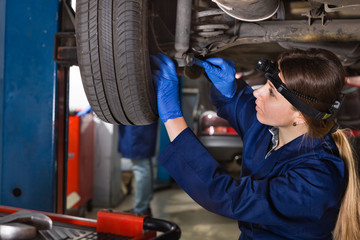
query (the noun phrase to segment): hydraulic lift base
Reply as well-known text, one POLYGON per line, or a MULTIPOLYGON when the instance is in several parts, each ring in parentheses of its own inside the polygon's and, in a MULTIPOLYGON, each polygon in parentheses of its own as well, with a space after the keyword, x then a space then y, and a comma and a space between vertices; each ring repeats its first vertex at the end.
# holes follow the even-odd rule
POLYGON ((49 230, 44 230, 38 228, 39 224, 34 224, 18 220, 2 224, 1 221, 6 215, 8 219, 10 214, 19 213, 25 209, 3 206, 0 205, 0 239, 14 239, 18 240, 22 239, 41 240, 83 240, 88 239, 97 240, 145 240, 149 239, 164 240, 176 240, 180 238, 181 232, 180 228, 174 223, 167 221, 146 216, 135 216, 133 214, 110 210, 102 210, 98 212, 97 219, 89 219, 59 214, 28 210, 24 211, 28 214, 34 213, 34 215, 44 215, 45 222, 47 217, 52 223, 49 230), (31 231, 31 228, 37 228, 35 233, 31 231), (18 237, 9 238, 5 237, 12 235, 18 237), (16 231, 25 233, 16 235, 16 231))

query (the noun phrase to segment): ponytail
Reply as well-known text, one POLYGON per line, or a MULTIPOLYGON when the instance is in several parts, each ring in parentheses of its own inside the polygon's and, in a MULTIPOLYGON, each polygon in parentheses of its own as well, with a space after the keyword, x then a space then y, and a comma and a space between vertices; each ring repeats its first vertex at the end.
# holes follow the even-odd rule
POLYGON ((347 137, 342 130, 338 130, 331 135, 339 151, 341 159, 343 159, 347 169, 348 175, 348 181, 345 193, 344 194, 336 224, 333 234, 334 240, 360 240, 360 186, 358 168, 357 163, 355 160, 352 149, 347 137))

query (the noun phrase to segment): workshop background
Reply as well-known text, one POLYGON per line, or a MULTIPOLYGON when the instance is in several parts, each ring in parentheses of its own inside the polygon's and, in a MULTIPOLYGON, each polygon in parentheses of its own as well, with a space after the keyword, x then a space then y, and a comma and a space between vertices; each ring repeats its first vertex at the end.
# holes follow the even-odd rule
MULTIPOLYGON (((83 42, 83 49, 95 45, 98 50, 99 31, 97 14, 97 4, 105 1, 83 1, 85 19, 82 34, 84 41, 75 38, 75 0, 0 0, 0 205, 95 219, 100 209, 116 209, 122 211, 132 208, 134 196, 134 181, 130 181, 132 173, 121 168, 120 155, 117 150, 118 136, 117 126, 100 120, 91 110, 85 95, 78 66, 99 68, 97 60, 87 64, 92 55, 90 49, 81 57, 85 64, 78 64, 77 51, 83 42)), ((163 52, 173 53, 175 40, 195 40, 187 44, 180 44, 173 57, 180 66, 181 93, 183 114, 188 124, 203 144, 232 177, 237 178, 241 169, 242 153, 242 140, 224 119, 219 118, 209 100, 209 82, 197 71, 187 66, 184 57, 211 56, 225 57, 234 61, 245 80, 253 87, 259 87, 265 80, 261 73, 254 70, 257 61, 262 57, 273 59, 283 50, 295 47, 307 49, 311 47, 321 47, 335 52, 352 75, 348 77, 358 80, 348 86, 338 117, 341 127, 348 128, 356 151, 360 157, 360 90, 359 83, 360 69, 360 43, 359 4, 357 0, 320 0, 302 1, 288 0, 256 1, 272 11, 271 6, 276 7, 270 14, 255 10, 247 17, 247 4, 253 1, 222 1, 243 4, 236 12, 235 18, 215 2, 210 0, 190 1, 153 0, 154 9, 140 8, 146 12, 153 26, 158 26, 152 33, 158 41, 148 47, 160 46, 163 52), (174 38, 178 26, 187 33, 174 38), (177 25, 175 21, 178 15, 180 20, 177 25), (176 3, 185 4, 175 8, 176 3), (195 28, 189 29, 194 22, 195 28)), ((170 221, 178 225, 183 233, 181 239, 237 239, 240 234, 235 220, 222 217, 204 210, 183 191, 157 162, 156 158, 170 142, 163 126, 160 122, 156 154, 153 159, 155 176, 155 193, 151 205, 153 217, 170 221)), ((157 116, 150 100, 141 102, 151 103, 145 108, 151 117, 157 116)), ((137 63, 133 58, 128 61, 135 63, 144 73, 148 62, 137 63)), ((152 89, 149 85, 144 87, 147 96, 151 96, 152 89)), ((104 91, 99 91, 92 101, 97 102, 104 91)), ((119 89, 111 98, 117 104, 119 89)), ((105 24, 111 22, 116 27, 117 21, 98 21, 105 24)), ((137 75, 138 83, 147 78, 137 75)), ((125 61, 133 72, 136 67, 125 61)), ((141 49, 146 54, 154 49, 141 49)), ((124 1, 138 4, 140 0, 124 1)), ((155 39, 142 37, 145 42, 155 39)), ((97 77, 90 73, 90 81, 97 77)), ((128 14, 137 17, 144 16, 140 14, 128 14)), ((99 19, 118 20, 105 17, 99 19)), ((135 117, 136 122, 143 120, 135 117)), ((94 58, 99 58, 97 51, 94 58)), ((108 108, 106 101, 103 107, 108 108)), ((91 87, 85 89, 95 90, 91 87)))

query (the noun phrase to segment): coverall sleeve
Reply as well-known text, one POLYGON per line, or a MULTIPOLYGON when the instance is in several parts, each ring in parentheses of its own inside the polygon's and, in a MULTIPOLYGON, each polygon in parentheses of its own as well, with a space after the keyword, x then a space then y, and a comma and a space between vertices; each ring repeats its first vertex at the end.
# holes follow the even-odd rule
POLYGON ((287 224, 291 221, 297 221, 302 218, 317 219, 322 218, 325 210, 337 205, 337 201, 332 202, 327 199, 338 199, 333 196, 340 196, 341 182, 337 168, 327 163, 318 160, 308 161, 299 168, 295 168, 278 177, 256 180, 249 177, 243 177, 238 180, 233 179, 224 172, 217 162, 197 139, 189 128, 183 131, 167 148, 159 157, 159 161, 168 171, 174 179, 196 202, 209 211, 241 221, 253 223, 274 225, 281 224, 287 224))
POLYGON ((250 125, 257 121, 256 115, 255 102, 255 98, 253 95, 253 91, 251 87, 247 85, 245 81, 241 79, 237 79, 237 89, 236 93, 233 98, 228 98, 224 96, 212 85, 211 90, 210 98, 212 103, 216 108, 218 116, 228 120, 229 124, 236 130, 238 134, 242 137, 246 134, 246 130, 250 128, 250 125))

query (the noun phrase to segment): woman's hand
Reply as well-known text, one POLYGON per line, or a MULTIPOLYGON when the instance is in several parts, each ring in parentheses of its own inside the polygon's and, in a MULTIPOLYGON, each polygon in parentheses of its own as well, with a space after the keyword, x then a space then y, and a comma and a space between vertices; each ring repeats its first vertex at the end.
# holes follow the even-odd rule
POLYGON ((205 61, 194 62, 204 68, 207 75, 212 82, 215 86, 221 93, 223 95, 231 99, 235 94, 237 86, 236 85, 235 76, 236 72, 235 67, 235 63, 230 60, 219 58, 210 58, 205 61))
POLYGON ((155 56, 151 56, 151 60, 152 64, 156 66, 158 70, 154 70, 152 75, 156 91, 158 108, 159 115, 167 130, 170 140, 173 141, 182 131, 188 127, 185 120, 184 120, 180 105, 179 94, 179 83, 174 63, 173 64, 172 60, 163 54, 160 53, 155 56))
POLYGON ((183 116, 180 105, 179 94, 179 82, 174 64, 170 58, 163 54, 160 53, 155 56, 151 56, 151 63, 158 68, 152 72, 152 75, 156 91, 159 116, 164 123, 170 119, 174 119, 183 116))

